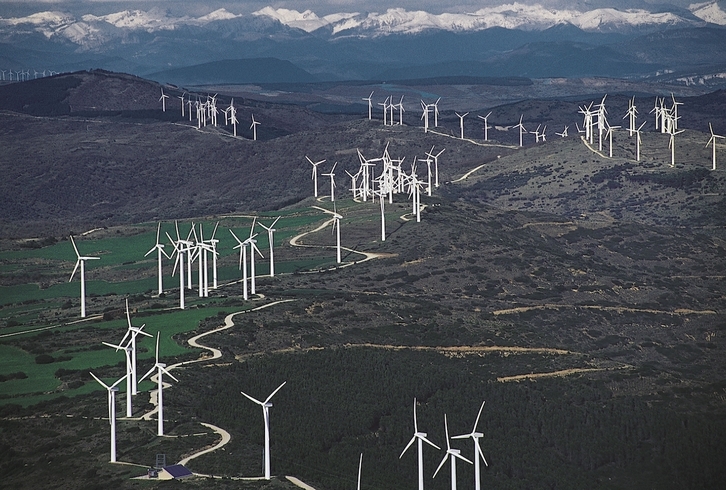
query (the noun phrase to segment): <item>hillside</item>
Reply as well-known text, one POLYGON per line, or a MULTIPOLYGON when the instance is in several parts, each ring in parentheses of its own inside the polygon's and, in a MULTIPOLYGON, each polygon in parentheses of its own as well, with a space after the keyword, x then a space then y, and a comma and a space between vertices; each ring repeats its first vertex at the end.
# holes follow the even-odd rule
MULTIPOLYGON (((0 181, 0 355, 0 469, 8 486, 43 488, 140 487, 134 479, 163 452, 172 463, 220 443, 218 428, 230 433, 229 443, 188 462, 190 469, 206 476, 184 482, 191 488, 293 488, 286 476, 296 476, 317 490, 342 490, 354 487, 359 455, 363 453, 362 488, 413 488, 417 458, 403 451, 413 432, 412 402, 416 404, 418 428, 445 448, 444 414, 450 435, 469 432, 478 408, 486 401, 479 424, 487 466, 481 473, 484 488, 721 488, 726 478, 721 462, 726 455, 724 336, 726 237, 724 230, 726 166, 712 172, 707 123, 719 133, 726 131, 725 92, 679 98, 682 132, 675 137, 676 165, 671 167, 667 135, 644 129, 640 161, 635 159, 635 139, 622 129, 600 150, 577 135, 578 107, 604 95, 527 99, 492 107, 490 141, 484 142, 481 123, 470 113, 465 139, 460 139, 455 99, 439 116, 439 127, 424 133, 417 109, 406 116, 411 125, 384 126, 365 111, 325 114, 308 109, 310 91, 288 92, 286 104, 233 97, 240 124, 236 138, 224 124, 200 126, 181 116, 179 100, 186 90, 166 85, 167 111, 161 111, 161 84, 96 70, 0 87, 0 169, 6 177, 0 181), (176 378, 164 392, 166 437, 156 437, 155 384, 145 381, 134 401, 134 417, 117 420, 120 465, 108 464, 107 401, 88 371, 110 380, 124 375, 123 354, 101 345, 126 332, 125 299, 134 325, 144 324, 151 337, 138 340, 143 372, 154 362, 157 331, 163 360, 176 378), (415 221, 406 191, 384 205, 387 239, 381 240, 380 202, 352 200, 346 173, 358 170, 358 156, 404 158, 403 170, 434 147, 438 153, 440 186, 422 194, 421 222, 415 221), (187 293, 187 309, 179 309, 179 277, 171 277, 174 260, 163 260, 165 293, 156 293, 157 258, 145 255, 157 236, 174 235, 176 218, 183 237, 194 222, 206 238, 217 223, 219 287, 205 297, 194 288, 187 293), (240 281, 240 253, 229 230, 246 237, 252 223, 270 224, 279 215, 273 242, 277 275, 269 277, 268 233, 257 227, 257 293, 244 301, 240 281), (264 434, 259 407, 240 394, 266 397, 285 380, 272 409, 272 481, 258 481, 264 434), (75 257, 66 235, 79 234, 80 253, 103 257, 87 267, 89 319, 78 321, 78 280, 68 281, 75 257), (335 263, 332 209, 341 216, 342 264, 335 263), (519 146, 519 117, 529 132, 547 124, 547 141, 538 143, 530 132, 519 146), (320 198, 315 200, 309 158, 327 161, 318 168, 320 198), (336 161, 336 205, 329 203, 327 174, 336 161), (260 123, 256 142, 249 129, 252 113, 260 123), (554 135, 569 124, 569 137, 554 135)), ((448 468, 431 478, 444 453, 425 448, 426 488, 449 489, 448 468)), ((369 94, 369 87, 328 87, 342 107, 369 94)), ((607 95, 609 117, 619 125, 632 93, 607 95)), ((637 94, 641 120, 648 120, 654 96, 637 94)), ((461 488, 474 478, 471 466, 458 467, 461 488)), ((454 440, 452 445, 471 458, 471 442, 454 440)), ((443 88, 432 85, 414 87, 429 98, 443 88)), ((218 107, 228 107, 233 93, 218 94, 218 107)), ((419 177, 426 180, 426 162, 417 161, 419 177)), ((144 482, 150 488, 166 488, 167 483, 144 482)))

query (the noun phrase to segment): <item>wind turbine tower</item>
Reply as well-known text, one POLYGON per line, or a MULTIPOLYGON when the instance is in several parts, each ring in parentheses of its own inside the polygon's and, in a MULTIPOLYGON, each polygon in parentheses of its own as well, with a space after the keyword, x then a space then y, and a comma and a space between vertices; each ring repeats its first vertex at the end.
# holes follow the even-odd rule
POLYGON ((270 401, 272 397, 286 384, 286 380, 263 401, 257 400, 244 392, 240 392, 247 398, 261 406, 263 410, 263 415, 265 426, 265 441, 264 464, 264 477, 267 481, 271 479, 270 456, 270 409, 273 405, 270 401))
POLYGON ((90 373, 93 378, 107 390, 108 394, 108 409, 111 435, 110 458, 110 462, 116 462, 116 419, 115 394, 118 390, 117 385, 127 377, 125 376, 119 379, 111 385, 107 385, 92 373, 90 373))
POLYGON ((86 260, 97 260, 101 257, 80 256, 78 250, 71 234, 70 239, 77 256, 77 260, 73 271, 68 282, 71 282, 80 264, 80 284, 81 318, 86 318, 85 289, 85 264, 86 260))

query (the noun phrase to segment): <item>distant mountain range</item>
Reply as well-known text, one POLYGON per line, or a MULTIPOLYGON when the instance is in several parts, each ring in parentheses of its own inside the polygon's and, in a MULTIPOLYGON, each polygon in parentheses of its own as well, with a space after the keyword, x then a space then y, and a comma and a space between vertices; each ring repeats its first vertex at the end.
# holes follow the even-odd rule
POLYGON ((587 76, 640 77, 667 74, 683 77, 685 83, 722 84, 726 70, 726 13, 717 2, 694 4, 688 9, 659 6, 657 10, 630 9, 556 10, 515 3, 464 14, 438 14, 394 8, 382 13, 337 13, 320 17, 313 13, 267 7, 246 16, 219 9, 200 17, 174 16, 160 9, 122 11, 105 15, 86 14, 78 16, 66 12, 46 11, 22 17, 0 18, 0 70, 32 70, 32 78, 44 70, 65 71, 98 68, 130 73, 173 83, 193 83, 308 82, 312 80, 383 79, 454 76, 587 76), (185 68, 241 58, 269 60, 256 67, 255 75, 237 76, 226 69, 223 80, 185 68), (282 70, 280 63, 269 62, 270 57, 292 63, 282 70))

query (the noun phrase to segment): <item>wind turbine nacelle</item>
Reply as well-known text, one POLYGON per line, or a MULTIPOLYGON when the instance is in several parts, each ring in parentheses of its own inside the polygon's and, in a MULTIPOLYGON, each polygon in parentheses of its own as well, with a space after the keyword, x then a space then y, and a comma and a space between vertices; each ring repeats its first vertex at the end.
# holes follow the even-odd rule
POLYGON ((427 437, 427 433, 423 432, 416 432, 415 435, 416 437, 425 438, 427 437))
POLYGON ((270 408, 274 405, 270 402, 267 402, 263 404, 263 407, 266 408, 270 408))
POLYGON ((471 437, 476 438, 480 438, 484 437, 484 434, 479 432, 475 432, 471 434, 471 437))

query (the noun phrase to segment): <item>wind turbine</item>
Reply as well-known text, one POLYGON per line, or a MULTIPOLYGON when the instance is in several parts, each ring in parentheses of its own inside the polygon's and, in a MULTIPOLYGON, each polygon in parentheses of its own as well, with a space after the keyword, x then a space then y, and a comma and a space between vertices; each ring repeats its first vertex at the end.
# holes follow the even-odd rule
POLYGON ((644 121, 635 131, 636 135, 636 161, 640 161, 640 157, 641 137, 641 130, 643 127, 647 122, 648 121, 644 121))
POLYGON ((435 173, 435 182, 434 186, 439 188, 439 183, 438 162, 438 158, 445 150, 445 148, 440 151, 435 155, 433 153, 434 147, 433 145, 431 151, 427 153, 427 157, 428 156, 433 159, 434 163, 435 173))
POLYGON ((233 249, 240 248, 239 269, 243 271, 243 299, 248 300, 248 288, 247 265, 247 250, 248 240, 243 241, 238 238, 230 228, 230 232, 239 244, 233 249))
POLYGON ((184 93, 180 96, 176 96, 181 100, 181 117, 183 118, 185 117, 184 104, 185 106, 184 97, 186 93, 184 93))
POLYGON ((92 377, 108 391, 108 409, 111 433, 111 449, 110 462, 116 462, 116 435, 115 394, 118 390, 117 385, 127 377, 127 375, 123 376, 111 385, 107 385, 91 372, 92 377))
POLYGON ((709 121, 709 128, 711 136, 709 140, 705 146, 707 147, 711 142, 713 146, 712 157, 712 170, 716 170, 716 149, 717 139, 726 139, 726 137, 714 134, 712 126, 709 121))
POLYGON ((462 114, 460 114, 457 112, 454 113, 460 118, 460 139, 464 139, 464 117, 469 114, 469 112, 462 114))
POLYGON ((483 438, 484 434, 476 431, 477 426, 485 403, 485 400, 481 406, 471 433, 461 435, 453 436, 452 439, 462 439, 471 438, 474 442, 474 461, 475 483, 475 490, 481 490, 480 475, 480 465, 479 458, 481 458, 486 466, 489 466, 485 458, 478 439, 483 438))
POLYGON ((484 121, 484 141, 488 141, 488 130, 490 127, 488 124, 488 117, 492 114, 491 110, 487 115, 482 117, 481 115, 476 116, 484 121))
POLYGON ((163 415, 163 384, 162 375, 166 374, 174 380, 178 382, 178 379, 173 376, 166 368, 166 364, 159 362, 159 332, 157 332, 156 345, 156 354, 155 356, 156 362, 146 374, 139 379, 139 383, 155 371, 156 371, 157 381, 157 399, 158 415, 157 436, 164 436, 163 415))
MULTIPOLYGON (((562 137, 563 138, 568 136, 568 130, 569 126, 565 125, 563 130, 562 133, 559 133, 555 132, 555 134, 562 137)), ((579 131, 579 128, 578 129, 579 131)))
POLYGON ((413 436, 399 457, 400 460, 407 450, 412 446, 414 442, 417 442, 418 462, 418 486, 419 490, 424 490, 424 478, 423 455, 423 441, 439 450, 441 449, 439 447, 427 439, 427 434, 418 430, 416 411, 416 398, 414 398, 413 412, 414 430, 413 436))
POLYGON ((113 344, 106 342, 102 342, 102 344, 115 349, 116 351, 123 350, 125 354, 126 362, 126 417, 129 418, 133 416, 132 405, 132 398, 133 382, 132 380, 133 374, 132 370, 131 345, 127 344, 126 346, 113 344))
POLYGON ((462 456, 460 450, 451 448, 450 444, 446 414, 444 415, 445 425, 445 429, 447 446, 447 450, 442 460, 433 476, 435 479, 435 477, 443 466, 448 458, 450 459, 451 469, 451 490, 456 490, 457 486, 456 469, 456 459, 459 459, 473 465, 473 462, 462 456))
POLYGON ((387 97, 383 103, 378 103, 378 105, 382 105, 383 107, 383 122, 384 126, 387 125, 387 120, 388 104, 390 97, 391 96, 387 97))
POLYGON ((144 256, 145 257, 152 253, 155 249, 157 250, 158 268, 158 293, 160 296, 163 292, 162 260, 162 254, 168 258, 170 257, 163 251, 164 245, 159 242, 160 235, 160 221, 157 228, 156 243, 144 256))
POLYGON ((85 260, 97 260, 101 257, 80 256, 78 250, 71 234, 70 239, 77 256, 77 260, 74 268, 69 280, 71 282, 80 264, 80 286, 81 318, 86 318, 85 299, 85 260))
POLYGON ((526 130, 523 125, 523 114, 522 116, 521 114, 520 119, 518 124, 513 127, 519 127, 519 146, 522 147, 523 145, 523 135, 526 130))
POLYGON ((318 198, 317 172, 317 166, 322 163, 326 161, 325 159, 318 162, 313 162, 308 156, 304 157, 307 159, 312 166, 312 179, 314 182, 314 197, 318 198))
POLYGON ((264 464, 264 478, 270 480, 271 476, 270 465, 270 414, 269 409, 273 406, 270 402, 271 398, 286 384, 286 380, 263 401, 257 400, 244 392, 240 392, 247 398, 261 406, 263 410, 263 415, 265 426, 265 441, 264 464))
POLYGON ((165 112, 166 108, 166 99, 170 97, 169 96, 165 94, 164 95, 163 86, 161 89, 161 96, 159 100, 160 102, 161 100, 162 104, 163 112, 165 112))
POLYGON ((270 277, 274 277, 274 263, 273 246, 274 242, 273 238, 273 234, 275 230, 274 226, 280 218, 279 216, 268 226, 270 227, 266 226, 261 223, 260 224, 268 233, 268 237, 270 253, 270 277))
POLYGON ((256 141, 257 139, 257 131, 256 127, 261 123, 257 122, 254 118, 254 116, 253 113, 251 118, 252 122, 252 125, 251 123, 250 129, 252 129, 253 133, 253 141, 256 141))
POLYGON ((368 119, 371 120, 372 118, 372 96, 374 92, 372 91, 368 97, 361 99, 368 102, 368 119))
POLYGON ((329 176, 330 178, 330 198, 331 202, 335 202, 335 191, 334 170, 337 165, 337 161, 333 166, 330 172, 325 174, 321 174, 324 176, 329 176))
POLYGON ((422 99, 421 104, 423 112, 421 118, 424 122, 424 126, 425 132, 428 132, 429 124, 429 116, 430 110, 429 105, 425 104, 423 100, 422 99))
POLYGON ((434 126, 437 127, 438 127, 438 114, 439 116, 438 103, 440 102, 441 98, 440 96, 434 104, 433 103, 434 109, 434 126))
POLYGON ((336 232, 336 257, 337 263, 341 263, 342 255, 341 257, 340 221, 343 217, 339 214, 338 214, 336 209, 334 207, 333 220, 333 231, 336 232))
POLYGON ((670 135, 669 142, 669 148, 671 151, 671 162, 670 166, 675 168, 675 135, 682 133, 685 130, 681 130, 679 131, 672 131, 668 134, 670 135))
POLYGON ((153 338, 151 334, 143 331, 145 324, 140 327, 134 327, 131 323, 128 302, 128 297, 126 300, 126 313, 128 326, 128 330, 118 345, 123 345, 128 335, 130 334, 129 343, 127 344, 131 346, 131 378, 132 382, 131 387, 131 395, 137 395, 137 372, 136 349, 136 335, 142 335, 153 338))
POLYGON ((607 129, 607 133, 606 134, 609 140, 609 158, 612 158, 613 154, 613 146, 612 142, 613 134, 614 130, 620 128, 620 126, 611 126, 606 122, 607 129))
POLYGON ((253 223, 250 230, 250 237, 246 240, 250 245, 250 290, 251 294, 256 294, 256 283, 255 260, 255 251, 259 254, 261 258, 265 258, 264 257, 257 247, 255 238, 258 234, 253 234, 256 221, 256 216, 253 220, 253 223))
POLYGON ((397 105, 399 112, 399 125, 403 125, 403 112, 405 112, 405 110, 402 103, 404 96, 405 95, 402 95, 398 104, 397 105))

